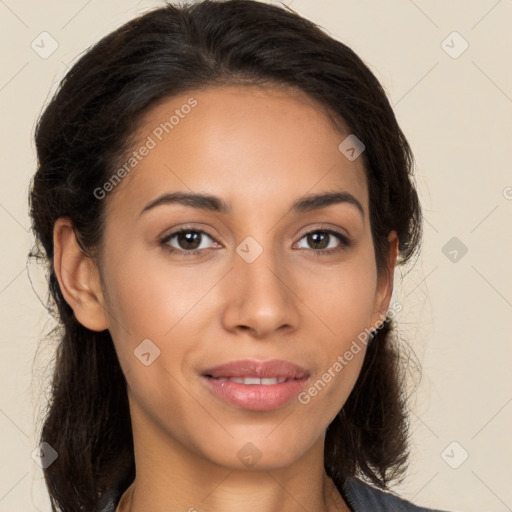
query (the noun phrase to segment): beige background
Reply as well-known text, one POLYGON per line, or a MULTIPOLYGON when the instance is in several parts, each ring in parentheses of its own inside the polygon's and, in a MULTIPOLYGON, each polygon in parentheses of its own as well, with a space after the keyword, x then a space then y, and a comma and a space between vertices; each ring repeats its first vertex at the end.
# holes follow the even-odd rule
MULTIPOLYGON (((512 135, 512 30, 512 0, 398 0, 394 1, 286 0, 286 4, 356 50, 386 87, 400 124, 415 151, 417 182, 426 218, 423 253, 410 273, 396 271, 396 298, 404 307, 398 318, 402 335, 410 342, 423 364, 423 378, 412 404, 412 458, 407 481, 395 490, 415 503, 455 511, 488 512, 512 510, 511 470, 512 383, 511 378, 512 341, 509 328, 512 311, 512 231, 512 176, 510 158, 512 135), (444 247, 455 236, 469 251, 454 262, 453 246, 444 247), (470 45, 458 58, 451 58, 464 48, 464 40, 470 45)), ((155 1, 113 0, 25 1, 1 0, 0 5, 0 32, 3 64, 0 69, 1 143, 0 225, 2 230, 0 309, 3 337, 0 347, 1 394, 0 403, 0 512, 50 510, 41 470, 30 455, 36 447, 36 418, 43 407, 48 375, 44 368, 53 351, 45 342, 35 357, 38 340, 53 325, 29 282, 29 274, 40 297, 46 296, 40 272, 25 264, 32 240, 27 209, 28 185, 35 168, 33 133, 36 117, 68 67, 87 47, 138 13, 161 3, 155 1), (44 60, 30 46, 46 30, 59 44, 55 52, 44 60)))

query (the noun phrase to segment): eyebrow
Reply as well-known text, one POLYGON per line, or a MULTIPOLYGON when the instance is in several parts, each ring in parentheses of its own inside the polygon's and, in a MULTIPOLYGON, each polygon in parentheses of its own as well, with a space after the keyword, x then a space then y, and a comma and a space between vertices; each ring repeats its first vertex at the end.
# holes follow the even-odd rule
MULTIPOLYGON (((231 205, 219 197, 211 195, 195 193, 178 192, 166 193, 149 202, 140 212, 139 216, 148 211, 161 205, 178 204, 210 211, 227 214, 232 211, 231 205)), ((339 191, 305 196, 294 203, 288 211, 294 213, 306 212, 327 207, 333 205, 343 203, 355 206, 364 219, 365 213, 364 209, 359 201, 351 194, 345 191, 339 191)))

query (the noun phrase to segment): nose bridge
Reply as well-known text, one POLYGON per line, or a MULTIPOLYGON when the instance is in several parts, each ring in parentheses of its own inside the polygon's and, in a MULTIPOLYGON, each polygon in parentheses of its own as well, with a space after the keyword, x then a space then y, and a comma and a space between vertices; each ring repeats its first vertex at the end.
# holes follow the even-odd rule
POLYGON ((255 237, 248 236, 237 246, 231 277, 232 281, 227 320, 231 327, 242 325, 262 334, 279 328, 284 325, 294 325, 296 321, 296 316, 290 284, 285 284, 288 278, 283 266, 283 260, 270 244, 271 236, 266 237, 264 243, 259 243, 255 237))
POLYGON ((282 282, 278 277, 280 273, 284 278, 284 272, 282 266, 282 260, 271 245, 271 237, 267 237, 264 246, 257 241, 254 237, 248 236, 236 248, 237 256, 235 259, 235 274, 240 286, 244 288, 245 292, 255 297, 257 296, 267 301, 278 298, 286 300, 287 293, 282 282))

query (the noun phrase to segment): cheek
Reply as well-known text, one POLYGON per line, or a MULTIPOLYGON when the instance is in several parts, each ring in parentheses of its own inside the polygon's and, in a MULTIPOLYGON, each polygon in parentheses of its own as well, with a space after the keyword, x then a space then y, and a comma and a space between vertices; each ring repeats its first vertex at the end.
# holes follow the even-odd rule
MULTIPOLYGON (((156 399, 162 387, 157 382, 168 382, 171 377, 166 371, 173 373, 178 364, 186 358, 186 353, 180 352, 193 348, 193 343, 183 343, 184 328, 197 318, 197 313, 200 309, 200 300, 206 293, 209 285, 206 279, 191 279, 196 273, 184 272, 155 260, 149 266, 135 257, 118 259, 119 264, 111 264, 106 279, 106 284, 108 291, 108 308, 111 320, 109 330, 114 341, 120 364, 130 387, 156 399)), ((117 259, 112 257, 113 263, 117 259)))
MULTIPOLYGON (((128 332, 134 341, 140 338, 161 338, 170 333, 181 320, 194 313, 196 306, 211 286, 208 272, 204 275, 192 269, 166 263, 164 256, 155 257, 141 252, 122 259, 117 259, 118 263, 111 264, 107 283, 109 300, 108 307, 112 315, 112 329, 124 338, 128 332)), ((113 255, 112 262, 117 261, 113 255)))
POLYGON ((354 329, 359 330, 369 327, 374 306, 376 287, 376 273, 372 261, 368 262, 367 258, 362 257, 354 257, 335 266, 324 266, 318 265, 314 268, 303 268, 296 278, 299 291, 298 296, 304 299, 304 304, 310 308, 318 317, 319 321, 323 321, 330 329, 332 334, 346 338, 354 333, 354 329))
POLYGON ((326 414, 333 418, 337 414, 350 393, 359 375, 364 359, 375 298, 376 276, 372 260, 363 257, 352 259, 335 269, 324 267, 313 275, 309 274, 302 281, 303 290, 310 290, 305 303, 314 314, 308 313, 311 336, 315 338, 319 363, 317 379, 305 393, 301 402, 314 410, 318 409, 318 414, 326 414))

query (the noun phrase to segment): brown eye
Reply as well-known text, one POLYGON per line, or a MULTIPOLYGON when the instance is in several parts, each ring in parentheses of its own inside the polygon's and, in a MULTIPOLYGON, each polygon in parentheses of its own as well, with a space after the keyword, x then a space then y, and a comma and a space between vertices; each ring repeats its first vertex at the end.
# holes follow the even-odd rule
POLYGON ((192 232, 181 232, 176 235, 177 242, 180 247, 186 250, 192 250, 196 249, 200 246, 202 234, 196 232, 192 232))
POLYGON ((204 246, 203 241, 207 238, 214 239, 209 234, 202 230, 196 229, 189 229, 185 228, 172 233, 161 240, 160 244, 164 246, 168 250, 172 252, 176 251, 186 253, 190 253, 186 255, 196 254, 211 247, 204 246), (175 241, 171 243, 174 239, 175 241))
POLYGON ((306 239, 307 245, 310 247, 306 247, 317 253, 330 253, 337 252, 350 245, 350 242, 347 237, 335 231, 329 230, 315 230, 305 234, 301 239, 306 239), (339 242, 337 244, 335 239, 339 242))

